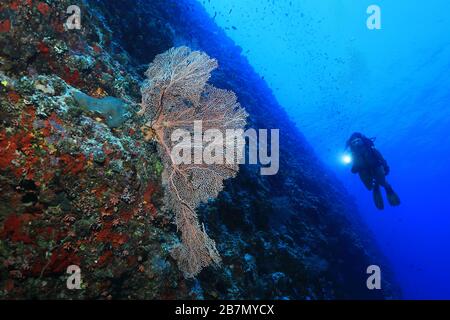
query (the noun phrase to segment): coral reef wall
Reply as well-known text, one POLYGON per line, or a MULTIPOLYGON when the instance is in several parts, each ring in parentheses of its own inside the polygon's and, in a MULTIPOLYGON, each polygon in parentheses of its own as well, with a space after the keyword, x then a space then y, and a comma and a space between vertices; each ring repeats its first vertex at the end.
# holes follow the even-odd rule
POLYGON ((374 248, 370 234, 359 221, 355 206, 338 181, 322 165, 297 129, 276 101, 267 85, 252 69, 240 51, 210 19, 195 0, 54 1, 5 0, 0 6, 0 298, 85 298, 118 299, 140 298, 153 299, 201 298, 212 299, 268 298, 287 299, 388 298, 398 295, 383 259, 374 248), (162 205, 161 164, 153 143, 145 142, 140 131, 142 120, 136 114, 141 99, 139 89, 144 78, 143 73, 156 54, 180 44, 204 51, 220 62, 210 81, 217 87, 233 90, 249 114, 249 126, 256 128, 280 128, 280 172, 273 176, 260 176, 258 166, 244 164, 236 178, 228 180, 218 198, 203 206, 198 211, 208 233, 216 242, 223 261, 221 268, 208 267, 195 280, 186 280, 169 254, 179 237, 170 212, 162 205), (366 267, 372 264, 383 265, 383 291, 369 291, 366 287, 366 267), (82 30, 65 30, 66 8, 74 4, 81 6, 82 30), (81 266, 82 290, 68 290, 66 268, 73 264, 81 266))

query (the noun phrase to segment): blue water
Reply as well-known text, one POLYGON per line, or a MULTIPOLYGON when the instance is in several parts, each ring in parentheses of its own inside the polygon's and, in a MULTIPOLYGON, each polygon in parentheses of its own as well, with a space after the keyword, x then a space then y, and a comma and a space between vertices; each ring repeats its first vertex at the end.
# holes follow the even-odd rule
POLYGON ((246 0, 199 0, 218 24, 243 49, 243 53, 272 89, 278 100, 288 112, 321 158, 344 183, 357 202, 364 220, 372 230, 380 247, 392 266, 405 298, 410 299, 450 298, 450 136, 450 1, 445 0, 246 0), (353 131, 360 131, 371 137, 377 137, 376 144, 390 164, 392 173, 387 177, 402 200, 402 206, 379 211, 374 208, 371 196, 358 180, 340 160, 346 140, 353 131), (369 30, 366 25, 366 8, 374 3, 381 8, 381 30, 369 30))

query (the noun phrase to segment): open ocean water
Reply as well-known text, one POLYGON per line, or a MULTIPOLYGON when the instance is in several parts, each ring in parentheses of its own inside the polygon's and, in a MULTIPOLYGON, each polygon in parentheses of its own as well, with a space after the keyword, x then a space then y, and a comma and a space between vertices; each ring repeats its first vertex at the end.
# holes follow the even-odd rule
POLYGON ((450 2, 443 0, 422 1, 350 0, 319 1, 313 0, 200 0, 210 15, 243 50, 244 54, 256 70, 268 83, 278 100, 298 126, 324 163, 333 170, 355 198, 365 221, 373 232, 380 247, 392 266, 405 298, 450 298, 450 73, 450 2), (375 145, 383 154, 391 168, 388 180, 400 196, 402 204, 394 208, 387 206, 384 211, 376 210, 371 196, 359 180, 341 160, 346 141, 353 131, 359 131, 370 137, 376 137, 375 145), (381 29, 369 30, 366 23, 370 15, 366 11, 371 4, 380 8, 381 29))

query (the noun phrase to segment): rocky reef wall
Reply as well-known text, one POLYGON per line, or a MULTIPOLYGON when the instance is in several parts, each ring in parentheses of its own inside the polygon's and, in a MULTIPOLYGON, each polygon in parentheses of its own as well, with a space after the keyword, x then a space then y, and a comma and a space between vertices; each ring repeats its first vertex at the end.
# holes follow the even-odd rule
POLYGON ((359 221, 356 207, 341 185, 322 164, 278 103, 264 81, 254 71, 237 46, 212 21, 195 0, 56 1, 8 0, 0 4, 0 255, 0 298, 178 299, 183 298, 228 299, 289 299, 388 298, 398 295, 388 270, 383 276, 383 291, 370 291, 366 289, 367 265, 381 264, 384 271, 389 269, 373 245, 370 234, 359 221), (208 267, 194 280, 185 280, 169 251, 180 240, 171 215, 162 205, 161 166, 153 143, 144 142, 140 129, 143 121, 137 115, 143 72, 157 54, 179 44, 204 51, 220 62, 210 81, 217 87, 233 90, 249 114, 249 126, 256 128, 280 128, 280 170, 276 176, 260 176, 258 165, 243 165, 238 176, 229 180, 217 199, 201 207, 198 211, 208 233, 216 242, 223 261, 221 268, 208 267), (67 6, 79 4, 82 14, 82 30, 67 30, 64 26, 67 6), (72 264, 80 265, 82 275, 82 290, 68 290, 66 268, 72 264), (126 112, 100 113, 104 101, 114 102, 114 109, 126 104, 126 112), (89 101, 97 106, 90 109, 84 101, 89 101))

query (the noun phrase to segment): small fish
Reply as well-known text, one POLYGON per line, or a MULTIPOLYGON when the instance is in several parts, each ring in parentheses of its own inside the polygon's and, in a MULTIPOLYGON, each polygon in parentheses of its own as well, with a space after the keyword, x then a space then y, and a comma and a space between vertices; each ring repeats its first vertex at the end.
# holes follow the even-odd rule
POLYGON ((234 26, 232 26, 233 31, 234 30, 236 30, 238 29, 234 26))

